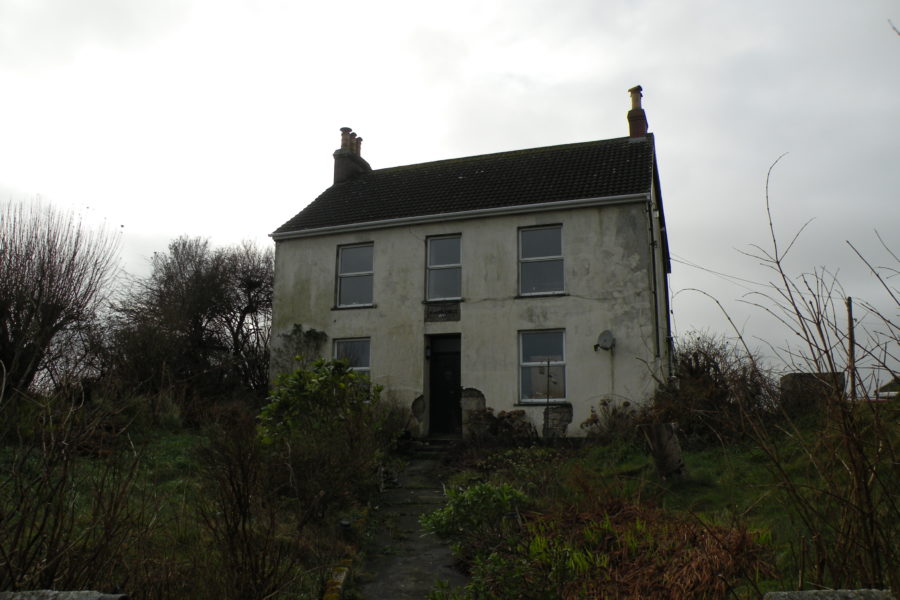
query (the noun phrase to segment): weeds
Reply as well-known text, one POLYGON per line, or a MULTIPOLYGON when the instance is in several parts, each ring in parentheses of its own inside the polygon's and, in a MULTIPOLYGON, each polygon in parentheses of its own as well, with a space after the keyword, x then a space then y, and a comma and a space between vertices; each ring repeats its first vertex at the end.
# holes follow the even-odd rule
POLYGON ((222 570, 221 598, 275 598, 293 588, 295 595, 304 573, 300 543, 306 516, 295 509, 294 503, 286 501, 271 486, 271 465, 266 460, 264 449, 258 438, 253 417, 245 411, 238 411, 212 429, 209 443, 201 454, 201 474, 207 490, 198 504, 198 511, 202 525, 213 541, 212 548, 218 555, 222 570))
MULTIPOLYGON (((774 574, 770 552, 747 528, 713 525, 617 497, 602 482, 581 474, 577 481, 567 480, 561 488, 579 490, 559 498, 538 493, 528 499, 509 484, 478 484, 462 491, 448 491, 448 506, 421 519, 426 528, 456 542, 456 552, 470 573, 471 583, 455 598, 548 600, 614 597, 623 598, 725 598, 740 586, 752 586, 746 574, 765 577, 774 574)), ((435 590, 433 598, 454 597, 446 590, 435 590)), ((580 473, 576 468, 563 473, 580 473)))
POLYGON ((121 453, 119 460, 108 458, 88 469, 79 454, 89 440, 96 439, 103 423, 103 415, 62 398, 23 397, 29 404, 30 420, 20 420, 18 429, 6 432, 6 439, 18 438, 20 442, 2 449, 3 477, 0 481, 0 588, 12 590, 50 588, 75 589, 101 583, 116 588, 122 573, 120 559, 148 530, 148 507, 131 499, 140 459, 138 453, 121 453))
MULTIPOLYGON (((767 176, 766 203, 770 235, 768 248, 756 246, 749 255, 769 268, 775 278, 768 291, 755 295, 750 302, 779 321, 797 342, 775 352, 792 370, 811 374, 819 380, 812 392, 817 401, 807 407, 818 414, 813 424, 805 426, 792 417, 789 404, 780 407, 781 420, 774 424, 740 404, 740 416, 755 443, 767 458, 788 511, 802 528, 793 545, 793 583, 798 587, 900 587, 900 507, 895 493, 900 482, 900 462, 898 458, 897 405, 874 401, 873 379, 861 376, 863 366, 896 378, 900 329, 895 317, 878 310, 873 304, 861 303, 874 326, 867 328, 852 319, 853 301, 845 294, 836 277, 823 268, 794 276, 787 270, 785 260, 798 239, 802 228, 785 247, 776 236, 769 198, 769 180, 767 176), (801 461, 805 472, 799 478, 791 463, 801 461)), ((888 280, 899 272, 896 267, 876 268, 856 252, 896 307, 900 295, 888 280)), ((737 339, 754 380, 764 372, 736 327, 737 339)), ((879 237, 888 256, 897 264, 898 258, 879 237)))

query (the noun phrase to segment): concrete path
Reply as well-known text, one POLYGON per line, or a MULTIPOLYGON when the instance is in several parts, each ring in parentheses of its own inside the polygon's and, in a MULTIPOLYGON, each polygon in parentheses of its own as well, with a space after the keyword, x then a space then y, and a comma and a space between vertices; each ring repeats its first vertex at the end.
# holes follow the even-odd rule
POLYGON ((379 508, 371 513, 371 519, 377 527, 372 546, 367 549, 368 559, 355 578, 355 588, 361 599, 368 600, 424 600, 439 580, 447 581, 453 588, 462 587, 468 579, 455 568, 449 545, 433 535, 425 533, 419 524, 419 516, 442 507, 445 501, 441 479, 440 469, 447 445, 439 443, 422 443, 415 451, 394 487, 388 487, 380 497, 379 508))

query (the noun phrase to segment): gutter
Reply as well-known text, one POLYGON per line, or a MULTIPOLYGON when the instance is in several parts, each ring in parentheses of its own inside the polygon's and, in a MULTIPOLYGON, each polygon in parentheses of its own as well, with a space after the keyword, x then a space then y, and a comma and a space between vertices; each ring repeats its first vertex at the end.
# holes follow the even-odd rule
POLYGON ((659 359, 661 357, 660 330, 660 315, 658 282, 656 253, 659 242, 656 239, 654 233, 654 219, 653 212, 654 208, 652 200, 648 199, 646 207, 646 212, 648 220, 650 244, 650 265, 652 285, 653 308, 654 314, 654 326, 655 358, 659 359))
POLYGON ((651 192, 646 193, 548 202, 532 204, 479 209, 449 213, 441 213, 340 225, 310 229, 271 233, 270 237, 275 241, 281 241, 332 234, 412 225, 463 220, 482 217, 520 214, 603 205, 612 205, 651 201, 651 192))

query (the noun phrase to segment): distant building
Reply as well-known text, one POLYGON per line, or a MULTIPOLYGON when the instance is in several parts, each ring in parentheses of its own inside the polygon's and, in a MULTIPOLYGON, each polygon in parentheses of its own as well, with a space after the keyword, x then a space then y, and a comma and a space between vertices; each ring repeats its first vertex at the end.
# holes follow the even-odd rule
POLYGON ((669 254, 653 135, 648 133, 640 87, 633 88, 629 137, 514 151, 373 170, 360 154, 362 138, 343 127, 340 150, 335 151, 334 185, 272 234, 276 244, 274 335, 276 340, 299 324, 328 334, 320 354, 345 358, 385 388, 388 399, 414 409, 416 435, 461 433, 464 420, 460 403, 461 392, 496 411, 522 409, 540 430, 544 405, 571 406, 572 435, 602 400, 646 402, 670 370, 670 329, 668 299, 669 254))
POLYGON ((876 399, 882 400, 895 399, 900 397, 900 378, 895 377, 892 381, 880 387, 876 391, 876 399))

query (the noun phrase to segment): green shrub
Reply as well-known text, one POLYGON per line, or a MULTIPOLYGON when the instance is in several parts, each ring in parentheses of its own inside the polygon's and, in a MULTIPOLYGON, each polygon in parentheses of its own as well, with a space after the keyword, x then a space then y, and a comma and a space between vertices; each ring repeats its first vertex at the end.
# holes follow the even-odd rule
POLYGON ((371 385, 366 377, 350 369, 346 362, 319 360, 308 367, 299 369, 278 379, 258 420, 258 434, 263 444, 275 454, 274 461, 284 467, 273 484, 285 494, 297 498, 317 516, 322 518, 326 511, 350 505, 365 499, 377 489, 379 468, 399 433, 400 419, 395 418, 397 409, 380 403, 380 387, 371 385))
POLYGON ((462 558, 464 559, 479 555, 495 539, 511 533, 511 524, 516 523, 519 511, 528 505, 528 496, 508 484, 494 485, 487 483, 481 483, 462 490, 447 490, 447 503, 443 508, 419 518, 423 527, 441 537, 461 542, 462 558))

